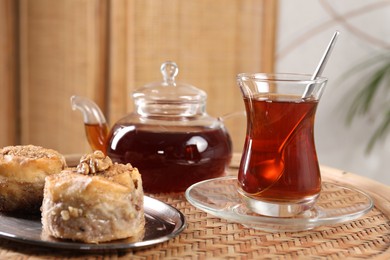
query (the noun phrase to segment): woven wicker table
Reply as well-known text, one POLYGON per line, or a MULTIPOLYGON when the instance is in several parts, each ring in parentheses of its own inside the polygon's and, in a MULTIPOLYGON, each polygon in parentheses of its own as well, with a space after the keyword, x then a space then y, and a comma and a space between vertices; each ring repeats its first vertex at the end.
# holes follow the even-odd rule
MULTIPOLYGON (((183 193, 150 195, 181 210, 186 217, 187 227, 179 236, 156 246, 136 251, 103 252, 86 254, 74 251, 64 251, 32 246, 0 238, 0 259, 143 259, 217 259, 221 258, 240 259, 313 259, 367 258, 374 259, 390 259, 390 187, 357 175, 328 167, 322 166, 321 168, 324 181, 351 185, 357 187, 371 195, 375 203, 375 207, 367 214, 354 221, 332 226, 322 226, 310 231, 270 233, 246 228, 239 224, 214 217, 195 208, 186 201, 183 193)), ((228 174, 233 174, 237 171, 232 168, 228 174)), ((238 163, 233 159, 233 165, 238 163)))

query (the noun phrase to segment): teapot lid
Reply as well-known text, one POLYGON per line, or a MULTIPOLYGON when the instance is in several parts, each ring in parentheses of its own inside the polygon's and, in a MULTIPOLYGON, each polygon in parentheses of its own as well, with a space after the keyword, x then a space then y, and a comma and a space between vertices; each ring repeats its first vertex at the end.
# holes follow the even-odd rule
POLYGON ((167 61, 162 64, 160 68, 163 77, 163 81, 159 82, 150 83, 138 89, 133 93, 133 97, 136 106, 141 114, 160 111, 159 113, 168 114, 178 114, 186 116, 191 115, 195 113, 204 112, 207 95, 205 92, 191 85, 184 83, 176 82, 175 79, 178 73, 178 67, 176 63, 171 61, 167 61), (145 110, 146 107, 153 110, 147 109, 145 110))

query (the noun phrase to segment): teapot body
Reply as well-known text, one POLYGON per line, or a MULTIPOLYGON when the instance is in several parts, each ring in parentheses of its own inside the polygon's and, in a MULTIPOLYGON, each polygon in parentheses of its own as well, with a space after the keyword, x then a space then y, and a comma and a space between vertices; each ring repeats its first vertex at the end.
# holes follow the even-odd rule
POLYGON ((144 190, 151 193, 184 191, 191 185, 200 181, 224 175, 225 169, 230 162, 232 154, 232 144, 231 139, 221 120, 209 116, 206 112, 206 100, 207 94, 194 86, 174 81, 178 71, 177 65, 173 62, 164 62, 160 68, 163 78, 162 82, 148 84, 134 91, 132 95, 135 106, 135 111, 116 122, 107 135, 108 127, 106 119, 97 105, 91 100, 78 96, 71 96, 72 108, 80 110, 83 114, 85 127, 88 140, 93 150, 103 150, 114 162, 129 163, 138 168, 142 177, 144 190))
POLYGON ((145 118, 135 114, 131 114, 115 124, 108 135, 106 146, 106 153, 114 161, 122 163, 130 163, 139 170, 142 176, 144 191, 152 193, 185 191, 190 185, 203 180, 223 176, 232 156, 232 146, 230 136, 221 122, 205 115, 200 119, 186 121, 162 118, 145 118))

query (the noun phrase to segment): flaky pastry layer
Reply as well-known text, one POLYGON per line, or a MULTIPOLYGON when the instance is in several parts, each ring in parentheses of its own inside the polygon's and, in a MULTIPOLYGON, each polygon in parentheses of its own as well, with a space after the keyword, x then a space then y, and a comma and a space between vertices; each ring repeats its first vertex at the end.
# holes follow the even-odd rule
POLYGON ((130 165, 114 164, 104 173, 92 175, 85 175, 78 173, 74 170, 65 170, 60 174, 46 177, 44 193, 44 198, 42 206, 42 223, 44 232, 45 232, 57 238, 68 239, 90 243, 97 243, 136 236, 144 229, 145 222, 144 214, 142 180, 138 170, 130 165))

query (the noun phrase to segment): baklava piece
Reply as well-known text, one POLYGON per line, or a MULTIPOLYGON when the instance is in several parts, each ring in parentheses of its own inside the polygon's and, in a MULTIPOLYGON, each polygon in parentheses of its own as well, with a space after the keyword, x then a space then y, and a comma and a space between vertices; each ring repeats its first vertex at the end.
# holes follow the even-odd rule
POLYGON ((111 159, 98 150, 92 154, 88 154, 82 157, 77 168, 64 170, 60 174, 47 177, 44 190, 44 197, 42 207, 42 219, 43 231, 56 238, 67 239, 89 243, 99 243, 136 236, 143 232, 145 223, 144 213, 142 180, 139 172, 129 164, 112 163, 111 159))
POLYGON ((59 173, 67 166, 64 158, 61 154, 54 150, 32 145, 20 146, 8 146, 0 149, 0 211, 5 212, 29 212, 34 213, 38 212, 42 202, 45 177, 59 173))

